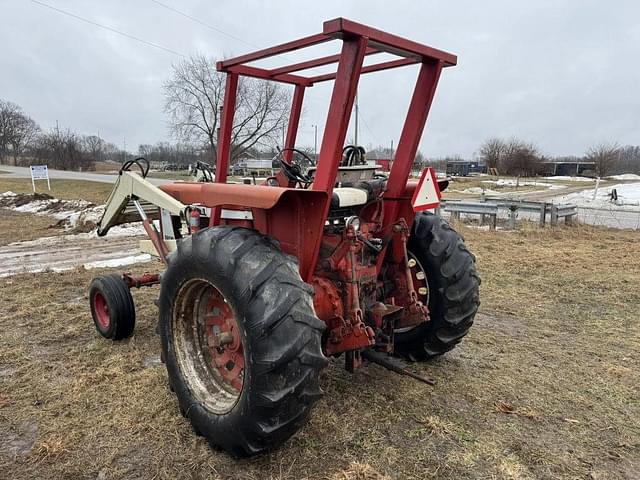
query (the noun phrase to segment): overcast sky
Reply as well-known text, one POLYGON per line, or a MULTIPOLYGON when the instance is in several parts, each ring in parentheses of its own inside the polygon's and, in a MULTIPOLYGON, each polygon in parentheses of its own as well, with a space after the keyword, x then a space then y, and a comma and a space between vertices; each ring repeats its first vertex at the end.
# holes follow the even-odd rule
MULTIPOLYGON (((459 65, 443 71, 420 149, 428 156, 473 155, 483 140, 492 136, 516 136, 535 143, 548 155, 582 154, 592 144, 604 141, 640 145, 640 2, 636 1, 417 1, 249 1, 161 0, 166 4, 226 33, 222 33, 172 12, 152 0, 40 0, 47 4, 185 55, 200 51, 214 58, 235 55, 322 31, 322 21, 342 16, 457 54, 459 65)), ((0 98, 20 104, 45 130, 57 123, 86 134, 98 134, 135 152, 138 144, 170 139, 163 107, 162 83, 181 56, 133 40, 57 12, 28 0, 0 0, 0 98)), ((361 144, 386 145, 398 139, 416 73, 416 66, 364 77, 360 88, 361 144)), ((324 125, 330 82, 310 88, 298 142, 301 146, 313 146, 313 124, 324 125)), ((293 53, 280 63, 307 58, 293 53)), ((331 51, 337 51, 338 43, 333 41, 331 51)))

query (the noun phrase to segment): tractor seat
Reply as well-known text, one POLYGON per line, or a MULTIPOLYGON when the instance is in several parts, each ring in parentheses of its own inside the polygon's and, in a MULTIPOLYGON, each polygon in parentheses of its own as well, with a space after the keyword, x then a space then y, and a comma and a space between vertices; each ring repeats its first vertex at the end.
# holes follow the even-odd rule
POLYGON ((331 209, 347 208, 365 205, 365 204, 381 197, 386 188, 387 178, 378 178, 368 181, 362 181, 348 186, 334 187, 331 204, 331 209))
POLYGON ((331 209, 344 208, 348 207, 361 206, 367 203, 368 199, 368 193, 365 189, 350 187, 338 187, 333 189, 333 192, 331 204, 331 209))

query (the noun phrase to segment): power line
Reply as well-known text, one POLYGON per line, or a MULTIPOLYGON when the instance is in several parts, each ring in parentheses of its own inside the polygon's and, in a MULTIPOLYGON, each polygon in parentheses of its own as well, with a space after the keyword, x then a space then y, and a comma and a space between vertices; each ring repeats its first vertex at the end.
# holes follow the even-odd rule
POLYGON ((220 29, 202 21, 195 17, 177 9, 171 6, 157 0, 149 0, 154 3, 166 9, 191 20, 203 26, 219 33, 237 41, 244 43, 244 44, 254 48, 259 48, 257 45, 250 43, 239 37, 235 36, 220 29))
POLYGON ((375 139, 375 136, 372 130, 369 126, 365 119, 364 114, 363 116, 361 110, 360 112, 360 120, 362 121, 366 128, 369 132, 373 139, 375 139))
POLYGON ((45 3, 38 0, 30 0, 34 3, 62 14, 76 19, 97 27, 107 30, 138 42, 164 51, 186 59, 186 55, 171 49, 130 34, 102 24, 93 21, 70 12, 66 11, 45 3))

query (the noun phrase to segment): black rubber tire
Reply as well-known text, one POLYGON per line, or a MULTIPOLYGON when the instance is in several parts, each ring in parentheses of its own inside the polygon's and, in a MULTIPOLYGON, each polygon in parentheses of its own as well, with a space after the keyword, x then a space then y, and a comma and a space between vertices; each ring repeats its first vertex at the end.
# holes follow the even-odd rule
POLYGON ((408 249, 420 263, 425 271, 429 290, 429 302, 430 320, 412 330, 395 334, 395 352, 412 360, 424 360, 441 355, 454 348, 469 331, 480 303, 479 298, 479 286, 481 282, 475 267, 475 258, 465 245, 464 240, 448 223, 439 216, 424 212, 416 215, 408 245, 408 249))
POLYGON ((312 301, 312 288, 301 280, 296 259, 282 253, 274 241, 250 229, 224 226, 205 229, 180 241, 162 278, 159 310, 162 348, 171 388, 175 391, 181 409, 189 419, 196 433, 204 436, 213 447, 223 449, 237 457, 251 456, 273 449, 288 439, 305 423, 312 406, 322 395, 318 382, 319 372, 329 363, 321 351, 321 337, 326 325, 316 317, 312 301), (181 286, 190 279, 204 279, 219 290, 233 309, 243 340, 245 363, 243 386, 238 400, 227 413, 217 415, 194 397, 176 359, 172 329, 173 304, 181 286))
POLYGON ((119 340, 127 338, 133 334, 135 326, 135 305, 130 290, 125 282, 120 275, 114 274, 100 276, 93 279, 89 288, 89 297, 90 307, 94 324, 97 330, 103 337, 114 340, 119 340), (106 328, 100 325, 97 318, 97 314, 95 310, 95 297, 98 293, 102 295, 108 307, 109 324, 106 328))

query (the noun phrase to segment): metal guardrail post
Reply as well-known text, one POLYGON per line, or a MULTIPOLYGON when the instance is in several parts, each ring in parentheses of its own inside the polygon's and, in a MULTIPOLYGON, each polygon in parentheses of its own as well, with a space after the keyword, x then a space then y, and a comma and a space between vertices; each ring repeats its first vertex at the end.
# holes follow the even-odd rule
POLYGON ((544 228, 546 221, 546 217, 547 205, 548 204, 544 203, 540 206, 540 213, 539 226, 540 228, 544 228))
POLYGON ((509 228, 512 229, 516 229, 516 221, 518 206, 514 204, 510 204, 512 205, 509 205, 509 228))
POLYGON ((565 224, 572 224, 573 220, 574 214, 570 214, 565 216, 565 224))
POLYGON ((557 205, 553 204, 551 206, 551 215, 550 222, 552 226, 556 226, 558 223, 558 209, 557 205))

